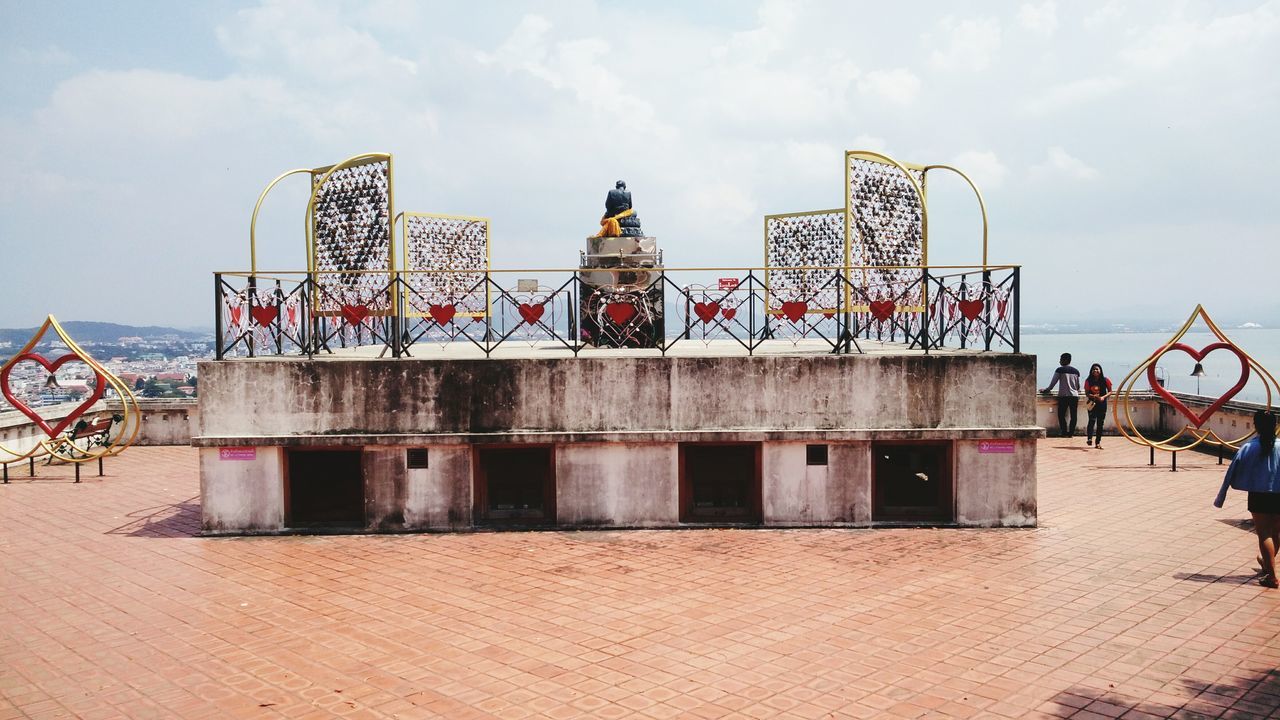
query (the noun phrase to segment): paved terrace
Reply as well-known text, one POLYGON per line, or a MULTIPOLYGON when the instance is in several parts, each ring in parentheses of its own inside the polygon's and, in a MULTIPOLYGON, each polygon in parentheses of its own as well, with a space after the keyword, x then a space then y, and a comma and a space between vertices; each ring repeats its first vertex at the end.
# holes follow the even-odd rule
POLYGON ((0 487, 0 718, 368 718, 983 717, 1280 717, 1280 593, 1253 584, 1254 548, 1242 495, 1233 493, 1224 511, 1210 506, 1222 472, 1212 459, 1182 454, 1178 474, 1146 466, 1146 452, 1113 437, 1103 451, 1087 450, 1082 441, 1041 440, 1039 477, 1042 528, 1035 530, 662 531, 203 539, 195 536, 199 516, 196 454, 189 448, 136 448, 107 464, 108 477, 73 485, 66 468, 0 487))

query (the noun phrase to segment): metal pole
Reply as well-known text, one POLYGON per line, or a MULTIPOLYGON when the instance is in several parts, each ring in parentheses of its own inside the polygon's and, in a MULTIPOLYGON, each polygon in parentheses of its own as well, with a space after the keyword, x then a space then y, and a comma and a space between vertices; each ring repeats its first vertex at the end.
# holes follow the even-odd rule
POLYGON ((35 476, 34 465, 34 457, 28 458, 29 462, 29 474, 32 478, 35 476))
POLYGON ((1172 453, 1171 472, 1177 472, 1177 451, 1173 451, 1172 453))
POLYGON ((221 294, 222 282, 220 273, 215 273, 214 278, 215 325, 215 360, 222 360, 224 356, 223 341, 223 327, 222 298, 221 294))
POLYGON ((77 462, 74 463, 75 469, 75 483, 81 483, 81 463, 77 462))
POLYGON ((1013 335, 1014 353, 1020 352, 1020 267, 1016 267, 1012 270, 1014 275, 1013 282, 1013 335))
POLYGON ((97 458, 98 468, 98 476, 101 477, 104 475, 103 457, 101 455, 97 458))
POLYGON ((8 468, 8 463, 3 463, 3 483, 8 485, 9 481, 8 468))
POLYGON ((1149 466, 1154 466, 1154 446, 1149 446, 1150 456, 1149 462, 1149 466))

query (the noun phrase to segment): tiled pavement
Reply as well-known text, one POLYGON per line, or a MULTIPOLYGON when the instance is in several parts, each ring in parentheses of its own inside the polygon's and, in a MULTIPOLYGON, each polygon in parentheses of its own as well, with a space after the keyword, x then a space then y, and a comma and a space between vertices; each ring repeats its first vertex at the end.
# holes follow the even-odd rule
POLYGON ((1233 493, 1223 511, 1210 506, 1222 472, 1211 458, 1180 456, 1180 473, 1146 466, 1146 452, 1113 438, 1104 451, 1086 450, 1080 441, 1042 440, 1039 466, 1041 525, 1037 530, 671 531, 199 539, 196 455, 190 448, 136 448, 107 463, 108 477, 71 485, 67 470, 40 468, 40 477, 0 487, 0 717, 311 718, 334 717, 552 718, 875 717, 1280 717, 1280 593, 1252 583, 1254 547, 1241 494, 1233 493))

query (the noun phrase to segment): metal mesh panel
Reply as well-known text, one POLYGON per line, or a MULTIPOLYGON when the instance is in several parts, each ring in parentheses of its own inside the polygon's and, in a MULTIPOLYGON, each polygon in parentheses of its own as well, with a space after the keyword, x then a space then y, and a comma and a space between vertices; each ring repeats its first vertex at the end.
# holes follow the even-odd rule
POLYGON ((485 316, 487 305, 487 290, 484 273, 489 269, 489 223, 487 219, 405 213, 405 250, 405 280, 408 287, 406 313, 416 316, 425 316, 430 305, 454 304, 459 315, 478 317, 485 316), (442 270, 467 271, 473 272, 421 272, 442 270))
MULTIPOLYGON (((850 258, 853 265, 880 266, 918 266, 923 264, 924 240, 920 198, 911 182, 898 167, 885 162, 849 154, 847 199, 850 216, 850 258)), ((922 301, 918 270, 874 269, 856 271, 851 279, 855 285, 864 285, 870 298, 897 298, 899 305, 920 305, 922 301)), ((923 188, 924 170, 908 169, 917 181, 923 188)))
MULTIPOLYGON (((389 161, 383 160, 335 170, 316 192, 313 220, 313 264, 319 289, 315 296, 315 308, 318 313, 338 313, 344 304, 359 304, 367 307, 372 314, 385 314, 391 312, 391 294, 389 290, 391 263, 391 207, 389 161)), ((318 183, 324 173, 315 172, 312 183, 318 183)))
POLYGON ((795 300, 816 300, 813 313, 836 307, 837 301, 831 281, 836 270, 800 270, 787 268, 806 267, 839 267, 844 265, 844 230, 843 209, 781 215, 768 215, 765 219, 767 283, 769 287, 768 301, 770 310, 779 308, 783 302, 795 300))

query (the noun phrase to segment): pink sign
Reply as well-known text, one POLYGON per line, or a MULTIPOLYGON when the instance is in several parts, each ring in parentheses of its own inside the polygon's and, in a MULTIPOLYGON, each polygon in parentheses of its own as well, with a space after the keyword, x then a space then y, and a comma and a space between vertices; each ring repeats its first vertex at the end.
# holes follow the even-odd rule
POLYGON ((1015 441, 1010 439, 1007 440, 1002 439, 998 440, 979 440, 979 452, 983 454, 988 454, 992 453, 1001 454, 1009 454, 1014 453, 1015 441))
POLYGON ((719 278, 718 283, 718 289, 723 290, 735 290, 739 285, 739 279, 735 278, 719 278))
POLYGON ((219 449, 219 459, 222 461, 249 461, 256 460, 256 447, 224 447, 219 449))

